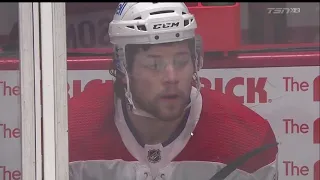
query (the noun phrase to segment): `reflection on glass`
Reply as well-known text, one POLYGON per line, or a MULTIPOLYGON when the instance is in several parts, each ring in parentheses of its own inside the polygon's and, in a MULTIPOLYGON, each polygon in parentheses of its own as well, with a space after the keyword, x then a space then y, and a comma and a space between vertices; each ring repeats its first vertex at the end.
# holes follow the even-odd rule
POLYGON ((6 180, 13 179, 21 179, 21 142, 20 140, 21 136, 20 125, 21 121, 20 112, 20 95, 19 72, 19 52, 18 11, 18 3, 0 3, 0 80, 0 179, 6 180))
POLYGON ((240 3, 241 11, 242 39, 242 43, 247 45, 260 44, 296 44, 309 43, 319 43, 320 24, 319 3, 296 3, 292 2, 288 3, 273 3, 270 2, 266 3, 240 3))
MULTIPOLYGON (((267 121, 242 103, 267 102, 266 96, 256 99, 255 92, 249 97, 236 97, 231 86, 222 94, 223 78, 217 78, 216 91, 211 90, 211 84, 208 79, 200 78, 205 83, 202 88, 199 76, 209 71, 198 71, 202 62, 202 43, 194 33, 197 19, 191 15, 182 3, 121 3, 113 10, 107 10, 99 12, 87 12, 72 20, 79 24, 73 27, 82 28, 86 27, 87 36, 90 41, 83 41, 71 32, 73 42, 72 47, 101 47, 97 33, 105 37, 106 26, 99 25, 103 18, 114 19, 111 13, 116 11, 115 20, 108 24, 109 37, 115 47, 114 57, 112 61, 113 65, 109 75, 103 67, 98 71, 89 66, 97 63, 95 58, 89 57, 83 57, 86 61, 69 56, 70 61, 69 68, 83 68, 78 71, 69 71, 69 136, 70 180, 101 180, 105 179, 116 180, 120 179, 131 180, 135 179, 148 180, 154 179, 161 180, 208 180, 214 176, 245 180, 262 179, 272 179, 277 176, 276 158, 278 150, 275 135, 267 121), (148 28, 142 29, 137 27, 143 25, 148 28), (91 61, 91 65, 84 62, 91 61)), ((236 78, 229 81, 233 86, 243 83, 243 78, 236 78)), ((67 17, 70 24, 72 18, 67 17)))
POLYGON ((114 3, 67 3, 67 47, 71 49, 82 48, 106 48, 111 47, 108 34, 109 23, 112 19, 115 10, 114 3))
POLYGON ((202 2, 200 3, 204 6, 227 6, 234 5, 237 3, 233 2, 202 2))

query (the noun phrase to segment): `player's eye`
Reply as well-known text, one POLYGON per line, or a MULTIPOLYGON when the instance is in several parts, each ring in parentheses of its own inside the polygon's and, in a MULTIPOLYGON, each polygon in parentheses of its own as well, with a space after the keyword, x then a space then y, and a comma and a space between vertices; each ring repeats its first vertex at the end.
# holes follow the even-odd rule
POLYGON ((154 70, 160 69, 158 68, 160 67, 159 64, 155 63, 153 64, 147 65, 147 68, 154 70))
POLYGON ((173 68, 177 70, 184 68, 190 61, 191 63, 191 59, 190 55, 181 55, 173 57, 175 58, 172 60, 174 61, 168 62, 161 58, 155 58, 149 59, 143 62, 143 67, 154 71, 160 71, 164 70, 167 66, 168 64, 172 63, 173 68))
POLYGON ((151 70, 159 71, 161 70, 166 66, 164 61, 162 59, 156 58, 151 58, 153 59, 149 59, 148 62, 144 63, 144 67, 151 70))
POLYGON ((191 56, 189 55, 183 55, 175 57, 174 62, 174 67, 178 69, 183 68, 190 62, 191 62, 191 56))

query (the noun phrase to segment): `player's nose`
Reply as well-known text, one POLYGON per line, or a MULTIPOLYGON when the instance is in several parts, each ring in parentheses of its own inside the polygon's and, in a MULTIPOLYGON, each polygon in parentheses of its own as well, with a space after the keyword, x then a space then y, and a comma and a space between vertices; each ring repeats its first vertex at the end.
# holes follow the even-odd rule
POLYGON ((165 69, 163 73, 165 74, 163 74, 164 76, 164 81, 165 83, 176 84, 179 82, 178 79, 177 72, 175 68, 174 68, 172 64, 168 64, 165 69))

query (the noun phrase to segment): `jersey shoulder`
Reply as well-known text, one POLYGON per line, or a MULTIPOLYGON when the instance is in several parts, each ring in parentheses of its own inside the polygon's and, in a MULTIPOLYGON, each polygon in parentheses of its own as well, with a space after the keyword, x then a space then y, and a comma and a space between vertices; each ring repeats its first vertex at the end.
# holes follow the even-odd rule
MULTIPOLYGON (((274 144, 276 143, 276 139, 271 127, 267 120, 266 120, 252 110, 241 103, 235 98, 211 89, 204 88, 200 91, 203 99, 202 110, 199 121, 194 132, 194 136, 192 137, 188 146, 201 148, 199 149, 203 152, 197 154, 197 160, 209 161, 217 161, 223 163, 231 162, 248 152, 266 145, 274 144)), ((252 158, 239 169, 249 172, 253 172, 275 161, 278 150, 276 146, 252 158)))
POLYGON ((73 97, 69 101, 68 107, 69 143, 69 151, 70 161, 88 160, 111 159, 116 159, 118 155, 128 154, 122 142, 119 134, 113 120, 114 110, 114 104, 113 81, 108 81, 104 82, 100 81, 100 83, 95 83, 88 87, 81 93, 73 97))

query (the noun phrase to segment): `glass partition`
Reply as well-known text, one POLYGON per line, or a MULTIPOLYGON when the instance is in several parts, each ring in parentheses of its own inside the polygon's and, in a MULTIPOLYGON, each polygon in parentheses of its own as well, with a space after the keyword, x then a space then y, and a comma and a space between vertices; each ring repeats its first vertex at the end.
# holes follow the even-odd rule
POLYGON ((0 179, 4 180, 15 179, 22 179, 22 166, 21 147, 22 149, 21 140, 21 111, 20 107, 21 103, 20 98, 21 89, 20 82, 20 66, 19 43, 19 29, 18 31, 19 20, 18 3, 10 3, 0 3, 0 21, 1 25, 0 32, 0 179))
POLYGON ((40 24, 41 34, 40 38, 41 60, 41 68, 42 112, 43 124, 42 122, 43 134, 43 174, 44 180, 68 179, 69 175, 68 161, 69 157, 68 152, 68 123, 67 118, 68 114, 67 95, 67 75, 66 44, 66 26, 65 3, 40 3, 40 24))
POLYGON ((281 2, 267 3, 240 3, 241 9, 241 22, 242 44, 250 48, 260 47, 256 45, 267 45, 272 48, 272 45, 282 44, 283 48, 289 47, 310 46, 319 45, 319 7, 319 3, 287 2, 281 2))
MULTIPOLYGON (((237 39, 229 38, 229 32, 241 32, 240 45, 233 53, 217 55, 209 50, 202 53, 203 48, 198 36, 191 46, 183 41, 179 43, 159 43, 159 45, 144 45, 141 41, 153 37, 143 38, 143 33, 125 40, 129 41, 135 38, 137 44, 119 45, 114 53, 108 31, 114 27, 114 39, 121 35, 121 27, 128 21, 122 21, 113 27, 109 27, 111 21, 127 10, 131 3, 66 3, 68 78, 68 102, 70 180, 74 180, 80 177, 91 177, 101 180, 105 177, 112 179, 145 179, 152 178, 176 180, 208 180, 215 175, 225 177, 229 172, 231 179, 242 176, 241 180, 261 179, 302 180, 317 180, 318 176, 319 157, 317 153, 319 149, 318 111, 319 49, 319 3, 240 3, 240 11, 231 7, 238 7, 239 3, 207 2, 186 2, 187 8, 198 8, 202 18, 197 20, 199 27, 209 36, 213 28, 206 31, 206 27, 225 26, 230 22, 214 22, 225 18, 224 10, 228 11, 234 26, 228 27, 237 27, 237 23, 241 24, 241 29, 222 29, 221 34, 211 37, 219 37, 221 41, 207 37, 202 42, 224 46, 229 39, 232 45, 238 44, 237 39), (203 64, 203 69, 196 73, 192 70, 203 64), (195 96, 202 85, 200 93, 201 101, 195 96), (204 56, 203 63, 194 57, 204 56), (194 102, 192 98, 199 100, 194 102)), ((145 22, 133 11, 127 18, 137 20, 135 24, 122 28, 129 34, 146 30, 137 27, 145 22)), ((163 11, 145 12, 147 16, 158 15, 154 20, 164 19, 165 14, 173 13, 171 7, 163 11)), ((170 25, 174 28, 175 23, 163 24, 160 20, 156 27, 166 28, 170 25)), ((154 39, 161 39, 157 31, 153 29, 154 39)), ((182 26, 187 26, 194 20, 188 19, 182 26)), ((156 9, 156 2, 146 4, 156 9)), ((181 17, 187 18, 186 12, 181 12, 181 17)), ((174 34, 171 38, 179 38, 180 34, 174 34)))
POLYGON ((1 3, 0 10, 0 88, 0 179, 5 180, 20 179, 45 180, 68 179, 68 136, 67 113, 66 52, 65 3, 45 3, 40 5, 40 3, 1 3))
POLYGON ((0 12, 1 16, 0 21, 1 25, 0 32, 0 87, 1 91, 0 98, 0 142, 1 146, 0 151, 0 179, 6 180, 17 179, 41 179, 41 173, 36 173, 36 167, 41 172, 41 144, 38 142, 41 141, 40 112, 40 77, 35 71, 40 69, 39 64, 39 51, 34 51, 34 42, 35 38, 34 29, 36 27, 34 23, 34 9, 32 3, 1 3, 0 8, 0 12), (36 136, 40 137, 37 140, 36 136))

